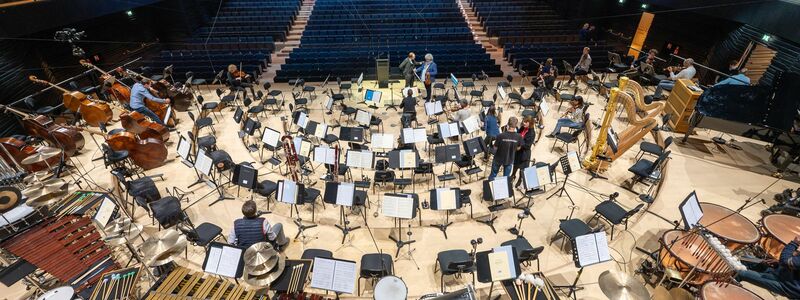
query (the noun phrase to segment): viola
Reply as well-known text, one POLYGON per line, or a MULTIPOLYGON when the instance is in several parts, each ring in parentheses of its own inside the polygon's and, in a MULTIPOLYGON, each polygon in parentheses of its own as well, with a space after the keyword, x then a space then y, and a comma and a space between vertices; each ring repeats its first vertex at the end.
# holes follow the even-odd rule
POLYGON ((22 165, 21 162, 29 156, 37 154, 40 147, 36 147, 29 145, 24 141, 11 137, 7 137, 5 138, 0 138, 0 146, 4 147, 6 151, 0 151, 0 156, 10 165, 17 165, 29 172, 36 172, 49 169, 48 165, 51 167, 55 167, 60 163, 61 157, 59 156, 50 157, 44 162, 38 162, 34 164, 22 165), (10 157, 6 155, 10 153, 10 157))
POLYGON ((130 112, 124 112, 120 114, 120 120, 123 127, 128 131, 138 135, 141 139, 156 138, 166 143, 169 139, 169 129, 162 125, 148 120, 144 115, 135 111, 130 112))
POLYGON ((60 90, 63 92, 62 98, 65 107, 73 111, 80 112, 84 121, 91 126, 99 126, 99 124, 107 124, 113 117, 113 113, 108 104, 96 102, 90 99, 84 94, 78 91, 70 91, 44 80, 40 80, 36 76, 30 75, 29 79, 34 82, 51 86, 60 90))
POLYGON ((104 90, 108 91, 118 102, 125 104, 129 104, 131 92, 129 87, 118 81, 117 81, 115 77, 109 73, 91 64, 88 60, 83 59, 79 60, 80 64, 88 68, 93 69, 101 73, 101 79, 103 80, 104 84, 103 83, 104 90))
POLYGON ((0 105, 0 108, 4 109, 9 112, 16 114, 22 118, 21 122, 23 127, 29 135, 41 138, 47 141, 53 146, 57 148, 61 148, 67 156, 73 156, 84 147, 85 141, 83 135, 74 129, 55 124, 51 118, 43 115, 32 115, 4 105, 0 105))
POLYGON ((112 130, 110 134, 106 134, 97 131, 86 129, 81 129, 90 133, 103 136, 110 148, 116 151, 124 150, 129 152, 129 158, 138 166, 145 170, 152 169, 164 165, 168 157, 168 150, 164 142, 156 138, 142 138, 131 132, 120 130, 112 130))

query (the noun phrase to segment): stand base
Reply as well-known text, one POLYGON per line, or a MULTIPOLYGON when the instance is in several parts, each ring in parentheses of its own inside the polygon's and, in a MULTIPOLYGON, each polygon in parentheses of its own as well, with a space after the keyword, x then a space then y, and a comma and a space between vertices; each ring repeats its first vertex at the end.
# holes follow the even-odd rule
POLYGON ((347 236, 350 232, 361 228, 361 226, 352 227, 348 227, 347 225, 342 226, 342 225, 337 224, 334 226, 341 230, 343 234, 342 241, 342 245, 344 245, 347 236))
POLYGON ((449 226, 453 224, 453 222, 447 222, 449 223, 441 224, 434 224, 429 226, 434 227, 440 229, 443 233, 446 240, 448 238, 447 233, 446 231, 449 226))
POLYGON ((395 257, 399 257, 399 254, 401 250, 404 246, 409 245, 416 242, 415 240, 410 240, 404 241, 400 239, 396 238, 392 236, 389 236, 389 239, 395 242, 397 248, 395 257))
POLYGON ((492 217, 486 220, 477 220, 477 222, 484 224, 490 227, 495 234, 497 233, 496 229, 494 225, 494 221, 499 217, 495 216, 492 216, 492 217))
MULTIPOLYGON (((572 205, 576 205, 575 204, 573 200, 567 191, 564 185, 558 189, 552 194, 545 199, 548 200, 553 197, 557 195, 559 196, 557 197, 563 197, 563 196, 565 193, 567 197, 570 201, 572 205)), ((566 180, 565 183, 566 185, 566 180)))

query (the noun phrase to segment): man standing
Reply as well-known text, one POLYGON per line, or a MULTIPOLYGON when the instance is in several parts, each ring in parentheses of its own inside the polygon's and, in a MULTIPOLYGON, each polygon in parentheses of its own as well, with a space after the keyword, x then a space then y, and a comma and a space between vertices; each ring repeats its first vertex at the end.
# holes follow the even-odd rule
POLYGON ((139 82, 135 83, 131 89, 131 93, 129 105, 131 109, 140 113, 148 117, 155 122, 162 125, 166 125, 164 121, 159 118, 153 111, 146 107, 145 103, 145 99, 159 103, 163 103, 170 104, 170 98, 163 99, 153 96, 148 90, 152 84, 152 80, 146 78, 139 82))
POLYGON ((675 81, 679 79, 685 79, 690 80, 694 77, 696 73, 696 69, 693 65, 693 58, 686 58, 683 63, 683 69, 676 74, 673 72, 676 70, 672 67, 668 67, 669 75, 669 79, 662 80, 658 85, 654 93, 653 98, 656 99, 662 99, 662 93, 664 89, 671 91, 675 84, 675 81))
POLYGON ((498 173, 501 166, 503 167, 503 176, 509 176, 512 171, 516 151, 520 149, 523 142, 521 135, 517 133, 518 119, 515 117, 511 117, 508 121, 505 131, 497 136, 494 142, 495 153, 491 168, 491 172, 488 180, 494 180, 498 173))
POLYGON ((437 66, 435 62, 433 62, 433 55, 429 53, 425 55, 425 61, 422 66, 418 67, 416 70, 418 73, 420 79, 424 81, 424 83, 427 93, 426 97, 426 101, 430 101, 432 97, 432 89, 431 84, 435 81, 435 77, 438 73, 437 66))
POLYGON ((415 77, 414 73, 416 65, 417 66, 421 64, 415 61, 415 55, 413 52, 409 52, 408 56, 399 66, 399 67, 405 79, 405 87, 413 87, 414 77, 415 77))

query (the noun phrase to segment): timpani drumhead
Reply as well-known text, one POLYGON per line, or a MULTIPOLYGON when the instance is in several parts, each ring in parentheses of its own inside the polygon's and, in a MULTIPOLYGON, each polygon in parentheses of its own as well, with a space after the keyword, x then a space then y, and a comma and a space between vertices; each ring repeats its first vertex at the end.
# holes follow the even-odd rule
POLYGON ((69 286, 62 286, 64 287, 59 287, 46 292, 41 296, 36 299, 38 300, 69 300, 73 298, 74 294, 74 289, 69 286))
POLYGON ((706 300, 718 299, 733 300, 753 300, 764 299, 744 288, 733 284, 715 281, 711 281, 703 285, 700 291, 701 299, 706 300))
POLYGON ((374 289, 374 299, 379 300, 401 300, 406 299, 408 291, 406 286, 404 282, 399 278, 391 275, 383 277, 379 280, 374 289))
POLYGON ((742 244, 752 244, 758 242, 761 237, 757 227, 748 219, 742 215, 728 208, 715 204, 702 202, 700 205, 703 212, 703 216, 698 222, 704 226, 715 235, 726 240, 742 244))
POLYGON ((796 236, 800 235, 800 218, 792 216, 780 214, 772 214, 764 217, 762 223, 768 233, 776 238, 784 244, 787 244, 793 240, 796 236))

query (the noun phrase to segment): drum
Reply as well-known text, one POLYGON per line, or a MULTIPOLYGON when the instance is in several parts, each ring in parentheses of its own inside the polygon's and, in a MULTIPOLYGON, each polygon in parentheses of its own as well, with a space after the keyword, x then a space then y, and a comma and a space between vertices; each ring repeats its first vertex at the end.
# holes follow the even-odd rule
POLYGON ((2 214, 2 217, 0 217, 0 228, 3 228, 9 225, 12 225, 24 219, 35 212, 35 209, 25 204, 22 204, 2 214))
POLYGON ((703 285, 699 292, 699 298, 703 300, 721 299, 732 300, 764 300, 761 297, 742 287, 730 283, 715 281, 710 281, 703 285))
POLYGON ((730 251, 735 251, 744 246, 757 243, 760 239, 761 235, 757 227, 748 219, 742 215, 728 208, 716 204, 708 203, 700 203, 700 206, 703 211, 703 216, 698 222, 706 227, 710 232, 721 240, 730 251))
POLYGON ((68 300, 72 299, 75 293, 73 288, 69 286, 63 286, 51 290, 38 297, 37 300, 68 300))
POLYGON ((384 277, 379 280, 374 289, 374 299, 381 300, 401 300, 406 299, 408 290, 404 282, 398 277, 389 275, 384 277))
POLYGON ((762 248, 774 259, 778 259, 785 245, 792 241, 796 236, 800 235, 800 218, 792 216, 780 214, 774 214, 763 217, 759 223, 760 223, 762 231, 762 237, 759 243, 762 248))
POLYGON ((708 281, 718 277, 730 275, 733 271, 729 269, 727 265, 719 255, 708 243, 708 242, 696 233, 692 233, 680 230, 669 230, 663 234, 660 240, 662 247, 659 256, 663 267, 676 270, 681 273, 683 278, 689 277, 687 281, 689 284, 700 285, 708 281), (693 275, 688 275, 694 269, 693 275))

